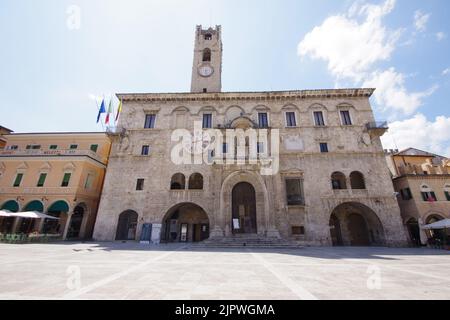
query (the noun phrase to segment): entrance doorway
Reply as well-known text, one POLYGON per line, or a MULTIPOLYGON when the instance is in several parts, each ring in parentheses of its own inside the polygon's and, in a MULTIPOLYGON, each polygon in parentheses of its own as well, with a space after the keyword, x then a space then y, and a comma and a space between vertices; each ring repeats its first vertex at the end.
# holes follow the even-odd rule
POLYGON ((348 227, 351 238, 351 246, 369 246, 370 244, 368 227, 364 218, 361 214, 353 213, 348 216, 348 227))
POLYGON ((341 229, 340 225, 339 220, 334 214, 332 214, 330 220, 329 227, 330 225, 330 232, 333 246, 341 246, 343 245, 342 238, 341 229))
POLYGON ((363 246, 384 245, 385 243, 384 232, 382 224, 375 212, 370 208, 362 203, 354 202, 347 202, 339 205, 334 209, 330 217, 330 234, 333 245, 358 246, 363 246))
POLYGON ((136 231, 137 225, 138 215, 135 211, 129 210, 122 212, 119 217, 117 229, 116 234, 116 240, 135 240, 136 236, 136 231))
POLYGON ((420 247, 421 245, 420 234, 420 230, 418 222, 415 218, 412 218, 407 221, 407 228, 411 243, 413 246, 420 247))
POLYGON ((84 215, 84 209, 82 206, 79 206, 75 207, 74 212, 71 218, 70 225, 68 231, 67 238, 72 239, 74 239, 79 238, 84 215))
POLYGON ((191 203, 183 203, 175 206, 168 211, 163 221, 163 226, 161 236, 161 240, 164 242, 199 242, 209 238, 209 218, 205 211, 198 205, 191 203))
POLYGON ((243 182, 236 184, 232 191, 232 229, 234 234, 248 234, 257 233, 256 206, 256 195, 254 187, 250 184, 246 182, 243 182))

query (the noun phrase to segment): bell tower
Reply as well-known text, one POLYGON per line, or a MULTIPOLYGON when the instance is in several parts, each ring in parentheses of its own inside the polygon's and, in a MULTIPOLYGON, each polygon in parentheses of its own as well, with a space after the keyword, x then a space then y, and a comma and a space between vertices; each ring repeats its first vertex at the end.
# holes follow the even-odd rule
POLYGON ((196 26, 193 65, 192 72, 191 93, 221 92, 222 55, 221 26, 216 26, 215 28, 203 29, 201 25, 196 26))

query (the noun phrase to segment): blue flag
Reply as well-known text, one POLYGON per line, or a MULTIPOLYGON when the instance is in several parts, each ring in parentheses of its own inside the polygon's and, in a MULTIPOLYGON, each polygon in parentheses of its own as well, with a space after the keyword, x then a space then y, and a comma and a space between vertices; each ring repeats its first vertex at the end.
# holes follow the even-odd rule
POLYGON ((101 113, 106 113, 105 106, 105 102, 103 98, 98 114, 97 119, 97 123, 98 123, 100 119, 101 113))

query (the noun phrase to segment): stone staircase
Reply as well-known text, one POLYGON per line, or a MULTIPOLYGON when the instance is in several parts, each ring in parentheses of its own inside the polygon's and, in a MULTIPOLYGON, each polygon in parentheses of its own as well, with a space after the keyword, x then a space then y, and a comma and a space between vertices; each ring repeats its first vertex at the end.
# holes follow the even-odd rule
POLYGON ((195 247, 202 248, 260 248, 283 249, 296 249, 303 248, 303 245, 299 242, 283 239, 276 238, 272 238, 254 234, 240 234, 222 238, 208 239, 203 241, 199 243, 194 244, 195 247))

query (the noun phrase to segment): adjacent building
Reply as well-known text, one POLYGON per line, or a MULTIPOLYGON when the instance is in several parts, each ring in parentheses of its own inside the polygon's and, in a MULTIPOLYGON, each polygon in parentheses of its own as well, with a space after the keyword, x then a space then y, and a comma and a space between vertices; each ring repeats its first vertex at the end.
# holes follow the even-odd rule
POLYGON ((59 218, 59 220, 42 220, 20 218, 16 217, 0 218, 0 233, 28 233, 32 232, 60 234, 62 238, 80 239, 91 238, 95 222, 99 199, 101 192, 111 144, 110 140, 105 133, 18 133, 5 135, 7 142, 5 148, 0 151, 0 209, 8 210, 12 212, 33 211, 39 211, 59 218))
POLYGON ((420 227, 425 224, 429 224, 446 218, 450 218, 450 159, 428 152, 412 148, 401 151, 395 150, 386 151, 387 162, 392 176, 395 190, 398 194, 398 201, 400 206, 403 223, 405 225, 409 238, 410 243, 414 245, 422 245, 427 243, 427 239, 436 236, 436 231, 423 231, 420 227))
POLYGON ((0 127, 0 150, 4 148, 6 145, 7 140, 6 139, 5 135, 7 135, 13 132, 13 131, 5 127, 1 126, 0 127))
POLYGON ((227 239, 279 239, 314 245, 406 245, 406 237, 380 138, 387 129, 386 123, 376 123, 369 100, 375 89, 347 89, 249 92, 221 92, 222 55, 221 27, 204 29, 199 25, 196 30, 191 93, 130 93, 117 95, 123 102, 123 110, 116 131, 111 133, 112 147, 94 233, 95 240, 138 240, 152 228, 152 235, 165 242, 223 241, 227 239), (192 143, 180 148, 181 134, 192 133, 190 142, 200 140, 201 152, 207 159, 198 159, 192 143), (203 146, 204 138, 212 130, 225 138, 203 146), (186 161, 177 161, 184 148, 194 154, 186 161), (225 139, 242 129, 246 134, 244 138, 225 139), (259 134, 255 144, 252 138, 252 129, 259 134), (200 124, 200 139, 196 133, 196 124, 200 124))

